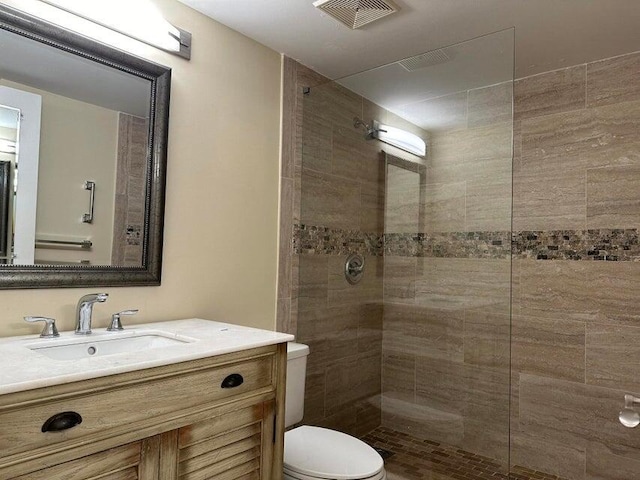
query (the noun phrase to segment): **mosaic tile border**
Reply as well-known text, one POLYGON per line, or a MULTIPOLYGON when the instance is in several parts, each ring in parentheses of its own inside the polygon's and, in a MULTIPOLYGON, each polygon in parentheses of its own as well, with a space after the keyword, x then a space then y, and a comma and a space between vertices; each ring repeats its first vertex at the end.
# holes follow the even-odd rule
POLYGON ((638 229, 600 229, 578 230, 530 231, 524 231, 514 232, 512 240, 512 253, 519 258, 529 258, 541 260, 583 260, 606 261, 640 261, 640 245, 638 229))
POLYGON ((384 250, 386 255, 444 258, 485 258, 504 259, 510 256, 510 239, 509 232, 446 232, 442 233, 426 234, 422 233, 414 234, 384 234, 384 250))
POLYGON ((357 253, 374 256, 382 256, 384 252, 383 238, 380 234, 362 232, 355 230, 348 230, 332 229, 325 227, 300 224, 295 224, 293 236, 293 249, 296 254, 313 254, 344 255, 352 253, 357 253))
POLYGON ((343 255, 355 252, 373 256, 433 257, 438 258, 481 258, 506 259, 511 255, 515 258, 543 260, 620 261, 640 261, 640 235, 638 229, 603 229, 536 231, 519 231, 511 233, 503 231, 425 233, 395 233, 381 234, 347 230, 333 229, 326 227, 297 224, 294 226, 293 245, 295 254, 314 254, 343 255))

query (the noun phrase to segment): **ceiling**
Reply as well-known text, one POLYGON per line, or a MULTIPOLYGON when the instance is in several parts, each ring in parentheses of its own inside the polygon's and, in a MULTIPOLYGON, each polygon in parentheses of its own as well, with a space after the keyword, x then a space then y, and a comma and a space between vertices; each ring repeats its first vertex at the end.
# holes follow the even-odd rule
MULTIPOLYGON (((335 79, 511 27, 515 27, 516 53, 516 78, 640 50, 640 0, 393 0, 400 8, 399 12, 354 31, 313 7, 313 0, 179 0, 191 7, 279 52, 297 60, 330 78, 335 79)), ((194 37, 194 49, 198 40, 194 37)))

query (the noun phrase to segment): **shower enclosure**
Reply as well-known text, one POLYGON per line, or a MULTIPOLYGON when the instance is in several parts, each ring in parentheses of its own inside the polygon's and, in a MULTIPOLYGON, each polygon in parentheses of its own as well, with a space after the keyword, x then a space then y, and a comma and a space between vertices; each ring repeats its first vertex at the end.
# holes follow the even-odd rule
POLYGON ((310 346, 304 422, 349 432, 382 449, 390 479, 634 480, 640 477, 640 405, 632 400, 640 397, 640 317, 637 306, 640 290, 640 51, 513 80, 514 31, 508 30, 412 57, 333 82, 290 60, 285 61, 285 97, 285 137, 283 159, 283 232, 279 293, 279 326, 310 346))
POLYGON ((294 248, 298 264, 297 333, 299 341, 310 344, 305 423, 326 426, 354 434, 393 454, 386 461, 391 478, 454 478, 463 462, 471 472, 483 468, 487 478, 509 471, 510 326, 513 99, 513 30, 509 30, 423 54, 336 81, 321 82, 305 91, 302 102, 299 217, 294 220, 294 248), (365 260, 361 281, 351 284, 346 259, 356 253, 365 260), (444 462, 416 461, 419 455, 438 455, 444 462), (421 138, 426 144, 426 155, 415 149, 421 138))

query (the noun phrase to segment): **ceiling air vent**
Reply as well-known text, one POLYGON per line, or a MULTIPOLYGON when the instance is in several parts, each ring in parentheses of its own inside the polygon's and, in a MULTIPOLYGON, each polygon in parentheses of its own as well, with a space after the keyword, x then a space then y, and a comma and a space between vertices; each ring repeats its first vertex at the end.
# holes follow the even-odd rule
POLYGON ((413 72, 420 69, 439 64, 445 63, 452 58, 442 49, 438 49, 427 53, 408 58, 399 62, 398 63, 405 69, 410 72, 413 72))
POLYGON ((356 29, 387 16, 396 12, 400 9, 389 0, 316 0, 313 5, 352 29, 356 29))

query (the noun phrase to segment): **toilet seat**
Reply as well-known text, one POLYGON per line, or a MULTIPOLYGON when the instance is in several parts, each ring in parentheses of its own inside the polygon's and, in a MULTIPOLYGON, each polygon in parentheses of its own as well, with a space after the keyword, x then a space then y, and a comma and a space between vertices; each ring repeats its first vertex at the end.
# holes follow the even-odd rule
POLYGON ((318 427, 306 426, 301 426, 285 433, 284 462, 284 472, 288 477, 300 480, 382 480, 386 477, 383 460, 373 448, 355 437, 336 431, 318 427))
MULTIPOLYGON (((285 469, 283 478, 286 480, 330 480, 324 478, 305 475, 297 472, 292 472, 285 469)), ((369 477, 365 479, 356 479, 359 480, 386 480, 387 477, 384 469, 373 477, 369 477)))

